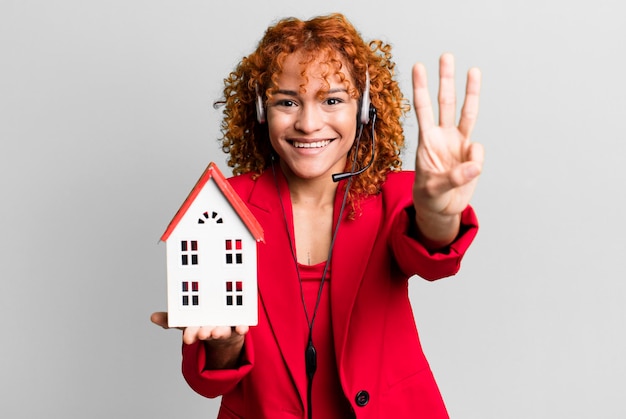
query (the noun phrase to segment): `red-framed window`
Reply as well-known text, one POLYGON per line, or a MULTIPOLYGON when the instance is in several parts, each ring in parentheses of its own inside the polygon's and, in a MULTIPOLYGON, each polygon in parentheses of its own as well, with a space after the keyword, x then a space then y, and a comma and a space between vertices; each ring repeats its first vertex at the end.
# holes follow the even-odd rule
POLYGON ((226 306, 243 306, 243 281, 226 281, 225 286, 226 284, 226 306))
POLYGON ((243 244, 241 239, 225 239, 225 261, 227 265, 238 264, 243 264, 243 244))
POLYGON ((181 243, 181 265, 198 265, 198 242, 195 240, 182 240, 181 243))
POLYGON ((182 305, 186 307, 191 306, 199 306, 199 281, 182 281, 181 285, 182 305))

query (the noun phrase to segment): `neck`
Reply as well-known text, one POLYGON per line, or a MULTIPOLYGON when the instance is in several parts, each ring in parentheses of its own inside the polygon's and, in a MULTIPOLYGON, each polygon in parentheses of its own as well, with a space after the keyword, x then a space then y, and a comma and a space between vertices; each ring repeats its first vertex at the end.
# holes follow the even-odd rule
POLYGON ((288 184, 289 188, 292 205, 302 205, 314 207, 323 207, 329 205, 333 207, 337 188, 337 183, 333 181, 331 176, 317 178, 307 179, 296 176, 285 164, 280 164, 288 184))

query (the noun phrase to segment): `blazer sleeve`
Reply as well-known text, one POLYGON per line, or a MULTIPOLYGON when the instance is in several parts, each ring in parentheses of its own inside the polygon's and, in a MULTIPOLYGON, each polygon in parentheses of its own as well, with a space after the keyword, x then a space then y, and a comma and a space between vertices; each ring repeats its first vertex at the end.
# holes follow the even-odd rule
POLYGON ((416 239, 415 210, 410 206, 399 212, 393 220, 390 237, 390 245, 399 267, 404 274, 408 276, 418 275, 427 280, 434 280, 454 275, 458 272, 462 258, 477 234, 478 222, 474 210, 469 206, 463 211, 461 219, 461 226, 459 234, 453 242, 445 248, 431 253, 416 239))
POLYGON ((191 388, 199 394, 205 397, 214 398, 222 395, 231 391, 252 368, 254 363, 254 353, 252 339, 246 334, 244 345, 242 351, 239 367, 235 369, 211 370, 205 369, 206 361, 206 347, 203 342, 199 342, 189 345, 183 344, 182 353, 182 372, 185 379, 191 388))

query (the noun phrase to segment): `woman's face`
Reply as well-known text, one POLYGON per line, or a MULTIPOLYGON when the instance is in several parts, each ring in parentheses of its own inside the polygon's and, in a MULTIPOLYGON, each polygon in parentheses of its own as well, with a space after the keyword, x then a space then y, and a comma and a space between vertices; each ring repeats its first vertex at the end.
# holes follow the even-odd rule
MULTIPOLYGON (((267 119, 270 141, 274 149, 280 157, 284 168, 291 174, 303 179, 331 179, 332 174, 344 171, 348 152, 356 139, 358 100, 351 96, 337 74, 327 76, 328 88, 323 77, 323 69, 317 61, 307 66, 306 73, 308 81, 303 86, 304 80, 301 75, 302 67, 297 53, 288 56, 284 64, 283 71, 277 79, 278 89, 267 105, 267 119)), ((349 74, 344 70, 345 77, 354 87, 354 82, 349 74)))

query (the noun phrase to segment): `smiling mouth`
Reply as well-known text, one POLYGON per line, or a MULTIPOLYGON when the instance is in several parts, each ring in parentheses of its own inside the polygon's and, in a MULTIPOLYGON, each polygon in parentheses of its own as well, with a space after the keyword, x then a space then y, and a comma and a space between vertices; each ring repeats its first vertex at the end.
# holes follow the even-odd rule
POLYGON ((303 142, 291 141, 292 145, 296 148, 322 148, 330 144, 331 140, 323 140, 325 141, 307 142, 303 142))

